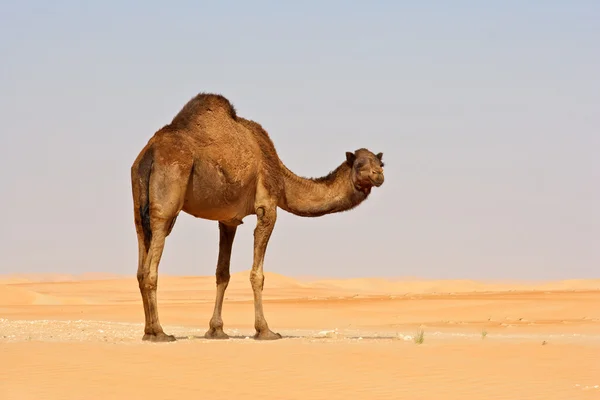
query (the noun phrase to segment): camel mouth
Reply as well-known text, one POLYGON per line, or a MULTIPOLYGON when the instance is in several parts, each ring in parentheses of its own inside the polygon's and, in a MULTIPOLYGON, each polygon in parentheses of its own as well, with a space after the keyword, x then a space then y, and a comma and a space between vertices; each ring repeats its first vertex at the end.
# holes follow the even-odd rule
POLYGON ((383 175, 378 175, 377 179, 370 178, 371 183, 376 187, 380 187, 384 182, 384 180, 383 175))

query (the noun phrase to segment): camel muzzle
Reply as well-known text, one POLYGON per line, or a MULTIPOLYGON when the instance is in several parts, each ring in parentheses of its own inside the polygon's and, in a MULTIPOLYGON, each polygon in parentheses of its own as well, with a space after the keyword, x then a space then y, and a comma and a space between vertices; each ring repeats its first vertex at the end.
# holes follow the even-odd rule
POLYGON ((384 178, 383 174, 378 174, 374 177, 376 178, 371 178, 371 180, 374 186, 379 187, 384 183, 384 178))

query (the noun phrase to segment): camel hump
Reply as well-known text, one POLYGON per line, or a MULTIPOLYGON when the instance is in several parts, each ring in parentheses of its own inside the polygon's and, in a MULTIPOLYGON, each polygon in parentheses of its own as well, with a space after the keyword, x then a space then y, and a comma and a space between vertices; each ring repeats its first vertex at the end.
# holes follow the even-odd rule
POLYGON ((188 126, 189 124, 208 112, 222 113, 228 116, 234 120, 237 120, 237 116, 236 111, 232 103, 226 98, 220 94, 204 93, 200 93, 186 103, 179 113, 176 115, 171 123, 171 126, 181 128, 188 126))

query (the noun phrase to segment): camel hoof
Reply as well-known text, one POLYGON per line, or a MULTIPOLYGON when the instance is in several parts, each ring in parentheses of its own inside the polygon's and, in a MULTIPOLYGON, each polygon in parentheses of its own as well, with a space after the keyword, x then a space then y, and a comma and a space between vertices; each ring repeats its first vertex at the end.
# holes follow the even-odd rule
POLYGON ((211 328, 205 333, 204 337, 207 339, 229 339, 229 336, 224 332, 222 328, 211 328))
POLYGON ((160 342, 172 342, 176 341, 176 337, 172 335, 168 335, 163 332, 160 333, 156 334, 145 334, 142 339, 144 341, 148 341, 157 343, 160 342))
POLYGON ((275 333, 270 330, 265 331, 267 332, 258 332, 254 335, 254 339, 257 340, 277 340, 282 338, 282 337, 279 333, 275 333))

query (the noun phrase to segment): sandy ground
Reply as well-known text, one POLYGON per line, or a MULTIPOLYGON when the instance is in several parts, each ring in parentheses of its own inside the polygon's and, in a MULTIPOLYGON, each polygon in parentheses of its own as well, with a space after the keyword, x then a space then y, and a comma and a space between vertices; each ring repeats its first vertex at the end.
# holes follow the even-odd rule
POLYGON ((253 304, 247 272, 233 275, 224 306, 225 331, 233 338, 222 342, 202 339, 212 312, 215 290, 214 277, 159 277, 159 314, 165 331, 178 337, 176 343, 142 343, 143 311, 135 277, 96 275, 79 276, 31 275, 0 276, 0 400, 54 399, 193 399, 401 399, 600 399, 600 280, 582 280, 528 284, 509 282, 435 281, 366 279, 306 281, 267 273, 264 292, 266 316, 272 329, 285 336, 281 341, 260 342, 247 338, 253 334, 253 304), (423 342, 418 344, 421 329, 423 342))

